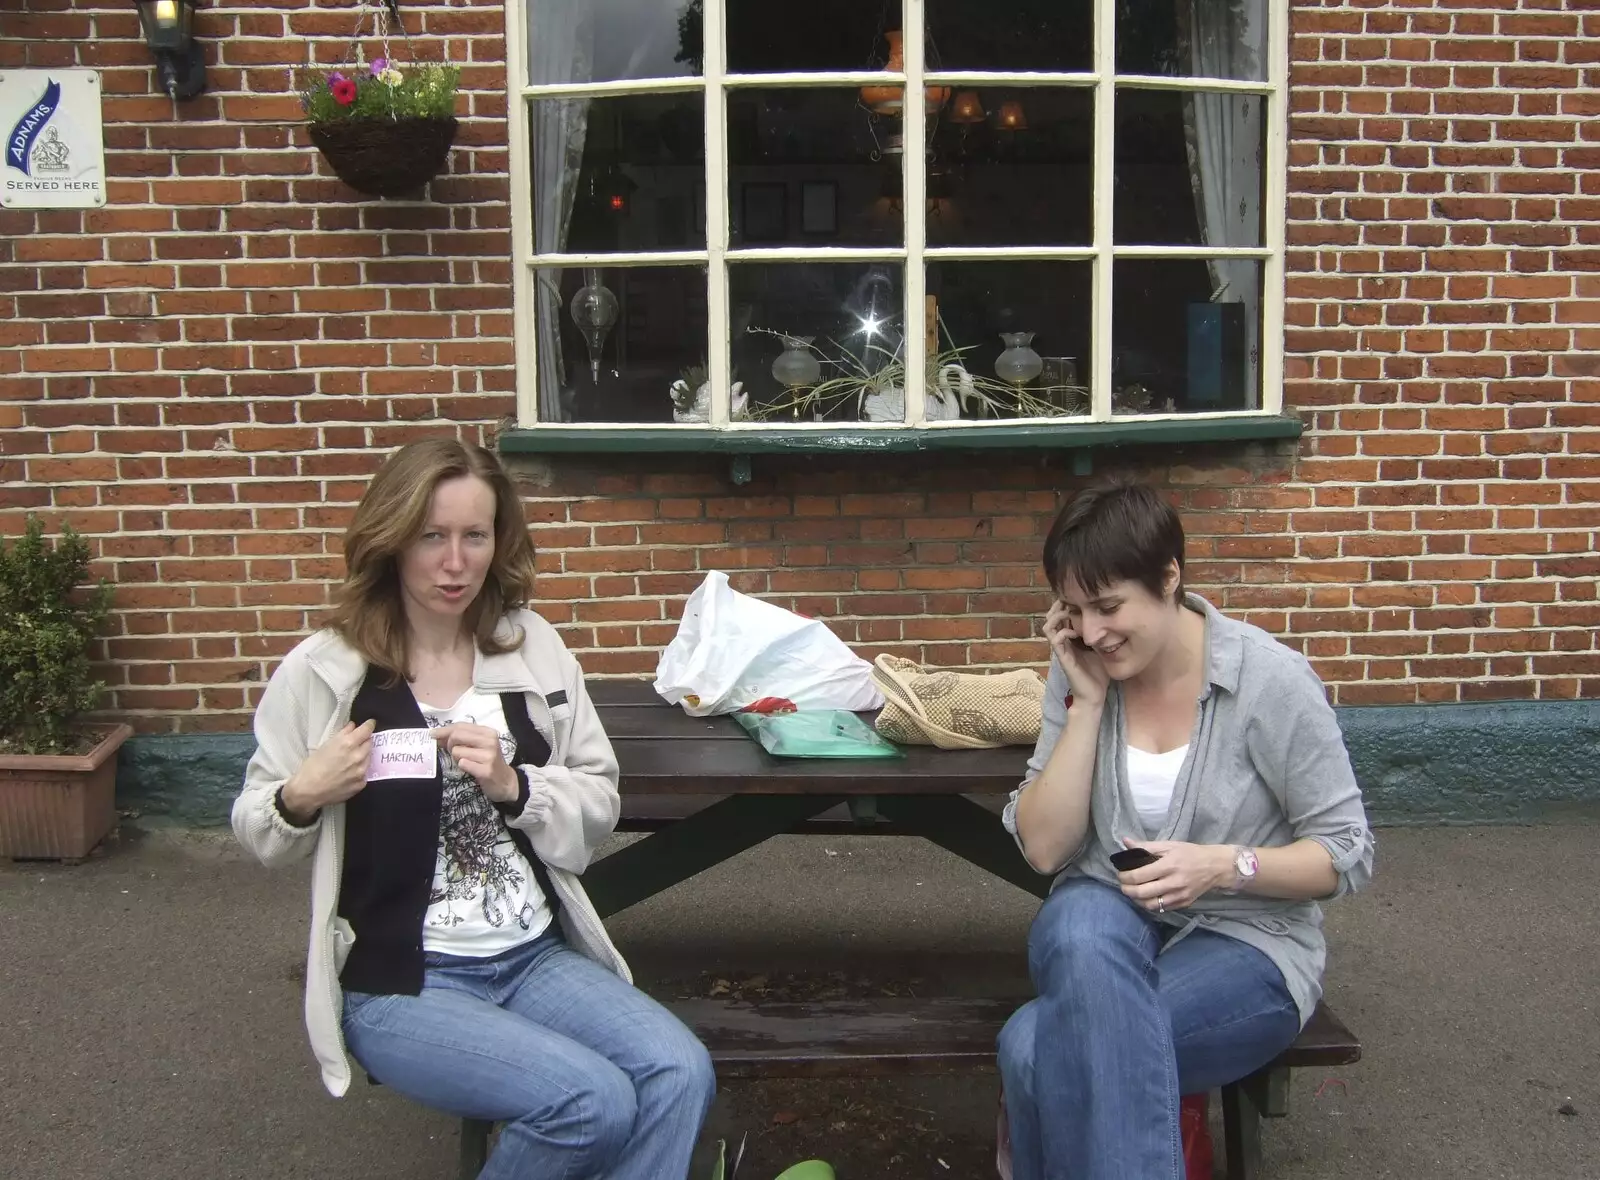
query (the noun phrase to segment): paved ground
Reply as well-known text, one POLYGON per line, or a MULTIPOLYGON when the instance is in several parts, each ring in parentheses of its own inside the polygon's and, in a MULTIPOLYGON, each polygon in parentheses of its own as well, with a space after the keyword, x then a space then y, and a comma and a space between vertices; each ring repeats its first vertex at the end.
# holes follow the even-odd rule
MULTIPOLYGON (((381 1090, 360 1086, 342 1103, 324 1096, 304 1044, 299 1012, 307 882, 303 870, 268 873, 215 837, 134 833, 86 865, 0 865, 0 1169, 6 1180, 275 1180, 279 1178, 441 1180, 452 1175, 455 1125, 381 1090)), ((1378 886, 1330 909, 1330 998, 1368 1047, 1360 1065, 1295 1078, 1291 1118, 1267 1127, 1268 1176, 1280 1180, 1395 1177, 1405 1180, 1593 1180, 1600 1175, 1600 936, 1592 852, 1600 827, 1577 822, 1565 827, 1388 831, 1380 834, 1378 886)), ((788 837, 616 917, 611 928, 647 983, 714 973, 847 970, 853 979, 910 979, 975 991, 1017 988, 1032 899, 917 841, 788 837)), ((840 1094, 813 1086, 727 1089, 713 1114, 714 1131, 754 1130, 768 1160, 828 1143, 843 1180, 985 1174, 996 1083, 981 1079, 860 1086, 840 1094), (856 1142, 911 1119, 921 1127, 893 1167, 849 1168, 856 1142)), ((770 1180, 769 1168, 744 1172, 740 1180, 770 1180)))

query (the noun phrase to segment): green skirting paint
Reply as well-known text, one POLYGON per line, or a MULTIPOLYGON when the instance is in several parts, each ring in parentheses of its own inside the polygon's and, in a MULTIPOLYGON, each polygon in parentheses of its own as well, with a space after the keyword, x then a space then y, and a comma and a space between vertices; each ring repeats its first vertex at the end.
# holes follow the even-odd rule
MULTIPOLYGON (((1531 822, 1577 815, 1600 817, 1600 701, 1549 701, 1477 704, 1353 707, 1337 711, 1374 826, 1462 823, 1531 822)), ((254 743, 249 734, 230 735, 156 735, 133 738, 122 748, 118 780, 118 805, 144 823, 201 827, 225 824, 254 743)))

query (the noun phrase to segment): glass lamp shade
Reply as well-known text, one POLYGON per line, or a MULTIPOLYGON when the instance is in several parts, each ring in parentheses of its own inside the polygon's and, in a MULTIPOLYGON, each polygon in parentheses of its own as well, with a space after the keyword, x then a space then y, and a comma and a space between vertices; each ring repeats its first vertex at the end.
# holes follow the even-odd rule
POLYGON ((1021 102, 1014 100, 1008 100, 1001 105, 996 115, 996 124, 999 129, 1007 131, 1024 130, 1028 127, 1025 112, 1021 102))
POLYGON ((815 386, 820 379, 821 373, 820 361, 810 347, 815 338, 811 336, 783 336, 784 348, 771 367, 772 377, 787 388, 797 388, 815 386))
MULTIPOLYGON (((864 86, 859 90, 862 103, 875 113, 882 115, 899 115, 903 105, 903 88, 897 84, 864 86)), ((885 68, 887 72, 904 72, 903 35, 900 30, 892 30, 883 34, 889 46, 889 58, 885 68)), ((948 86, 929 85, 925 89, 925 109, 930 115, 939 111, 950 98, 951 90, 948 86)))
POLYGON ((1030 346, 1035 334, 1030 332, 1001 333, 1001 338, 1006 347, 995 361, 995 374, 1002 380, 1017 386, 1022 386, 1039 375, 1043 368, 1042 357, 1030 346))
POLYGON ((618 319, 619 306, 615 295, 602 284, 600 270, 593 268, 585 269, 585 284, 574 296, 570 305, 571 317, 585 340, 590 361, 592 379, 598 385, 599 363, 607 336, 618 319))
POLYGON ((186 48, 192 37, 192 24, 195 6, 193 0, 136 0, 142 31, 148 47, 155 52, 176 52, 186 48))
POLYGON ((957 94, 952 105, 949 118, 952 123, 961 124, 975 124, 983 122, 986 115, 978 95, 975 91, 965 91, 957 94))

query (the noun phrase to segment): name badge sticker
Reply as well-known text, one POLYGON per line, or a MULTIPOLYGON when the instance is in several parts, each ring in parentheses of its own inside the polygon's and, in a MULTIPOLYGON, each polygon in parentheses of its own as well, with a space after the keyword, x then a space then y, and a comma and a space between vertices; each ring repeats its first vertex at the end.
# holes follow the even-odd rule
POLYGON ((434 777, 437 765, 437 744, 428 729, 406 728, 373 733, 371 754, 367 774, 368 782, 398 779, 422 779, 434 777))

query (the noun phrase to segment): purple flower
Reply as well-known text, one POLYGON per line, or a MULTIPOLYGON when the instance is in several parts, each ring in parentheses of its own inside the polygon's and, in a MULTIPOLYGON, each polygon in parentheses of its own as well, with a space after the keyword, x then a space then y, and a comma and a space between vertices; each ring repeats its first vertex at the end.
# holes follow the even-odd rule
POLYGON ((373 60, 370 66, 370 72, 373 77, 377 77, 388 65, 387 58, 380 57, 373 60))
POLYGON ((346 77, 343 73, 335 71, 328 76, 328 81, 330 85, 339 82, 345 81, 346 77))

